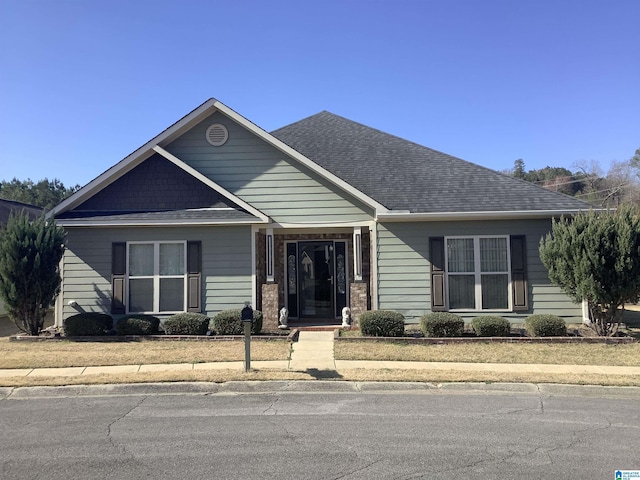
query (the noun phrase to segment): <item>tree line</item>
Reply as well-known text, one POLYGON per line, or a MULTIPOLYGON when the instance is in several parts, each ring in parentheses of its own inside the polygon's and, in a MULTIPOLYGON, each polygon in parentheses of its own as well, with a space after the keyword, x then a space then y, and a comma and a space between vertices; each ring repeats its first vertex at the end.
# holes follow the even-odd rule
POLYGON ((508 175, 539 185, 545 188, 581 199, 599 207, 617 207, 624 204, 631 204, 640 205, 640 147, 628 161, 613 162, 607 172, 603 172, 596 162, 586 162, 576 163, 573 171, 563 167, 553 167, 547 166, 540 169, 526 170, 524 159, 516 159, 513 168, 502 172, 508 175))
POLYGON ((0 183, 0 198, 8 200, 12 200, 40 207, 46 210, 51 209, 80 188, 78 184, 71 187, 66 187, 63 182, 56 178, 52 180, 45 178, 39 181, 35 182, 30 179, 22 181, 14 178, 10 181, 2 180, 0 183))

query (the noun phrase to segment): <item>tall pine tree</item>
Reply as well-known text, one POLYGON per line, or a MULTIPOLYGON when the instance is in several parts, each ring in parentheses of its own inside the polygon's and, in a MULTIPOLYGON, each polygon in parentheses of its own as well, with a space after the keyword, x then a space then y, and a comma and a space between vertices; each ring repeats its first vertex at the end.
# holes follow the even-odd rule
POLYGON ((42 216, 32 221, 24 211, 10 216, 5 230, 0 232, 0 294, 9 315, 19 329, 32 335, 38 335, 42 329, 47 309, 51 307, 60 290, 60 282, 59 263, 64 252, 65 231, 57 226, 52 218, 48 219, 42 216))

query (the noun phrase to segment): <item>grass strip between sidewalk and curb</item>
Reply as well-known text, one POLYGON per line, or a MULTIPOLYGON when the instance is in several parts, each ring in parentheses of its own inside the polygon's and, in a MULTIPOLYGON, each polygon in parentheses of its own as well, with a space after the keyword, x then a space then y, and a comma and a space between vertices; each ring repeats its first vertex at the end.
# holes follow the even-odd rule
MULTIPOLYGON (((478 372, 377 369, 355 369, 345 371, 331 378, 327 377, 320 379, 327 380, 365 382, 426 382, 435 384, 453 382, 514 383, 542 383, 615 386, 640 386, 640 378, 636 376, 591 374, 567 374, 478 372)), ((312 381, 319 379, 315 372, 278 371, 265 369, 256 371, 246 372, 238 370, 178 371, 152 372, 139 373, 82 375, 67 377, 14 377, 0 378, 0 386, 6 387, 85 385, 138 383, 175 382, 212 382, 221 383, 233 381, 304 380, 312 381)))

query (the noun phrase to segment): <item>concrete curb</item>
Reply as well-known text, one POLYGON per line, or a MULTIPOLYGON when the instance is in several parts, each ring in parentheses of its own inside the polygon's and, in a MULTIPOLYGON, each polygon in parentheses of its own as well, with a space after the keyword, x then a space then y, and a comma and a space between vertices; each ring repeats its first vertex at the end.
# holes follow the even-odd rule
POLYGON ((111 395, 120 396, 177 395, 273 394, 283 393, 376 394, 400 392, 405 393, 451 395, 467 394, 482 395, 494 394, 533 395, 548 397, 586 397, 640 399, 640 387, 615 387, 549 384, 473 383, 449 383, 437 384, 414 382, 357 382, 335 381, 252 381, 244 382, 237 381, 222 383, 190 382, 143 384, 86 385, 59 387, 0 387, 0 399, 9 400, 48 398, 103 396, 111 395))

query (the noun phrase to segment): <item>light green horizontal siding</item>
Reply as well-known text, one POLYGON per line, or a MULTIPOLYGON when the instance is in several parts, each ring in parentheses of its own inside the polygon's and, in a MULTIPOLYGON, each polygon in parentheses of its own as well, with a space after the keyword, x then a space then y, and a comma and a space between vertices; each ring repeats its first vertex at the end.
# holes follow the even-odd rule
POLYGON ((158 228, 68 228, 67 248, 63 260, 63 272, 64 278, 61 296, 63 303, 63 319, 78 312, 67 304, 73 299, 86 311, 110 312, 111 304, 111 242, 143 241, 196 240, 202 241, 202 267, 204 312, 210 316, 222 310, 242 307, 245 301, 250 300, 252 295, 251 258, 251 229, 247 226, 228 226, 230 227, 158 228))
POLYGON ((374 213, 371 209, 270 145, 243 127, 217 112, 164 148, 215 182, 280 223, 337 222, 369 221, 374 213), (213 123, 225 124, 229 132, 228 140, 222 147, 212 147, 205 140, 206 129, 213 123))
MULTIPOLYGON (((524 221, 442 222, 391 223, 378 225, 378 292, 379 308, 400 311, 410 323, 417 322, 422 315, 430 312, 430 270, 428 250, 428 238, 433 236, 476 235, 526 235, 527 249, 529 298, 531 311, 522 313, 504 312, 497 313, 513 322, 521 322, 531 313, 545 313, 559 315, 569 322, 581 322, 581 306, 575 304, 557 287, 552 285, 538 254, 539 240, 550 230, 550 221, 544 220, 524 221)), ((459 314, 468 319, 488 312, 465 312, 459 314)))

